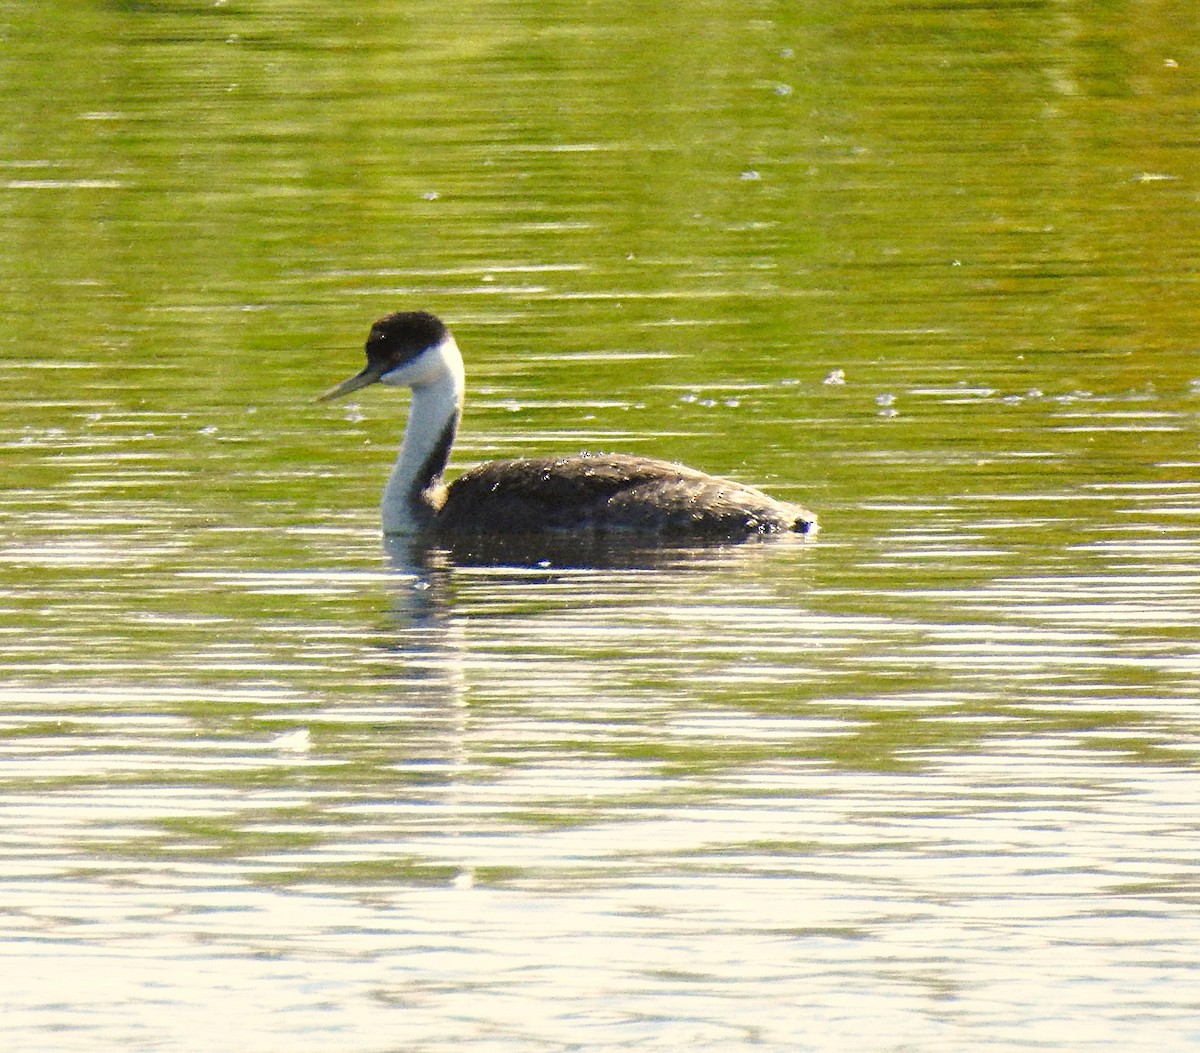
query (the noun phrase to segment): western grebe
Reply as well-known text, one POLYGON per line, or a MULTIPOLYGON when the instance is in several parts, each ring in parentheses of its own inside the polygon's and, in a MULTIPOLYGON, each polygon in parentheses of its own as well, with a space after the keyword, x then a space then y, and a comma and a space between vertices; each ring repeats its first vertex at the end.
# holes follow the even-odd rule
POLYGON ((335 399, 377 382, 412 388, 412 400, 399 452, 384 489, 382 503, 383 530, 388 534, 520 534, 546 531, 611 533, 622 532, 677 538, 740 539, 783 532, 812 533, 818 529, 814 515, 801 507, 777 502, 760 491, 677 464, 634 455, 585 453, 566 457, 523 458, 493 461, 468 470, 447 486, 442 479, 462 411, 465 375, 462 357, 449 329, 434 314, 421 311, 392 313, 374 322, 366 342, 366 368, 320 396, 319 401, 335 399))

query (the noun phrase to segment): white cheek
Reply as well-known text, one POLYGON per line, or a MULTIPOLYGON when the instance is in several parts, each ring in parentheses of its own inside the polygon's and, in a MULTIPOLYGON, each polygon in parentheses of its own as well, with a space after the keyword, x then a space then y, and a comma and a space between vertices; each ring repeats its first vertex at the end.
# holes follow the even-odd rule
POLYGON ((448 372, 451 363, 457 361, 457 369, 461 371, 461 359, 452 339, 448 338, 443 342, 428 349, 406 363, 382 375, 379 381, 390 386, 421 386, 439 382, 448 372))
POLYGON ((390 371, 384 374, 380 378, 380 382, 386 385, 393 386, 410 386, 412 379, 412 375, 413 371, 410 364, 390 371))
POLYGON ((427 354, 423 354, 384 374, 380 378, 381 383, 391 386, 409 387, 427 382, 432 369, 427 354))

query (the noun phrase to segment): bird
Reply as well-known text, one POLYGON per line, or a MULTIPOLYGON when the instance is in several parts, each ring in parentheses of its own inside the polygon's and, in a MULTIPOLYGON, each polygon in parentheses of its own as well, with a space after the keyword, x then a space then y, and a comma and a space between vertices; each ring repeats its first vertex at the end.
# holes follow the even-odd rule
POLYGON ((627 534, 646 539, 742 541, 767 535, 814 534, 818 528, 816 517, 803 507, 776 501, 759 490, 665 460, 621 453, 586 453, 557 457, 524 457, 486 462, 465 471, 447 485, 443 478, 462 413, 465 389, 464 360, 447 325, 434 314, 420 310, 394 312, 374 321, 365 344, 366 367, 319 396, 317 402, 338 399, 375 383, 412 388, 411 404, 398 453, 382 494, 382 524, 385 535, 448 537, 558 533, 615 536, 627 534))

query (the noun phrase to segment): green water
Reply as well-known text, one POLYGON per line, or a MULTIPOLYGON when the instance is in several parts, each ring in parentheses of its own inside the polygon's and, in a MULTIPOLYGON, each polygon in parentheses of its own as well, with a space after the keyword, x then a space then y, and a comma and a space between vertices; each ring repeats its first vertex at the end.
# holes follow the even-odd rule
POLYGON ((203 1051, 238 1050, 728 1050, 1180 1049, 1198 1044, 1195 813, 1200 804, 1200 466, 1198 17, 1178 6, 1100 3, 603 5, 172 2, 0 4, 0 450, 0 967, 5 1049, 203 1051), (468 364, 468 405, 452 467, 496 456, 612 448, 678 459, 813 507, 824 527, 818 540, 727 548, 506 554, 383 549, 377 498, 399 435, 405 398, 376 387, 346 404, 314 405, 314 396, 358 368, 368 325, 383 312, 434 309, 453 327, 468 364))

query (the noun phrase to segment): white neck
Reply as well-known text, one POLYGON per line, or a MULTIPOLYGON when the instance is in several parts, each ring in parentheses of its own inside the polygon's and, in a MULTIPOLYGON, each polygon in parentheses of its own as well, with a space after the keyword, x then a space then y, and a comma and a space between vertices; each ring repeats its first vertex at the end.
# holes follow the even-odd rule
POLYGON ((384 489, 382 501, 383 530, 385 534, 410 534, 428 528, 439 506, 437 486, 447 461, 462 408, 465 383, 462 358, 452 338, 448 336, 440 345, 425 352, 414 362, 382 377, 384 384, 408 384, 412 389, 412 399, 400 449, 384 489))

